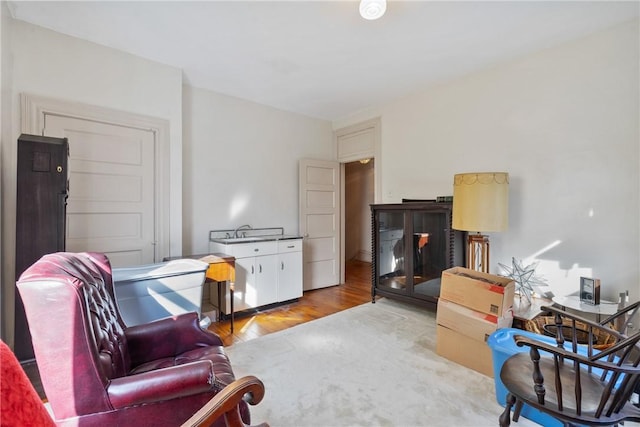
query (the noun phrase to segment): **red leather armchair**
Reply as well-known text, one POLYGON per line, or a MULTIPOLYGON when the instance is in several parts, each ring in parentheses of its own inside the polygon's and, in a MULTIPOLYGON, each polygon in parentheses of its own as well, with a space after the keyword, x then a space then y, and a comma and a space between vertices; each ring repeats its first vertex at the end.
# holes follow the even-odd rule
MULTIPOLYGON (((219 336, 200 329, 196 312, 130 327, 123 323, 115 300, 109 259, 102 253, 56 253, 44 256, 21 275, 17 286, 23 301, 43 386, 58 425, 105 426, 177 426, 186 421, 223 388, 234 381, 234 373, 219 336)), ((250 424, 248 405, 243 400, 240 405, 241 421, 250 424)), ((218 419, 214 425, 224 425, 224 419, 218 419)))

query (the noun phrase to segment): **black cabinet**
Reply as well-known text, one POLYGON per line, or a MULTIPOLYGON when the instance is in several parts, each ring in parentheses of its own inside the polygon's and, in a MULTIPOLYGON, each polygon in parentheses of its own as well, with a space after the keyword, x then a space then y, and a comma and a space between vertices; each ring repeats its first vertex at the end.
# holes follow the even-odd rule
POLYGON ((372 296, 374 303, 376 295, 400 299, 435 308, 440 289, 440 280, 442 271, 455 266, 463 266, 465 262, 465 233, 451 228, 451 214, 452 204, 448 202, 408 202, 396 204, 382 204, 372 205, 372 284, 372 296))
MULTIPOLYGON (((17 147, 16 239, 15 267, 16 279, 31 265, 45 254, 65 250, 65 221, 68 179, 67 171, 68 157, 68 142, 66 138, 55 138, 24 134, 19 137, 17 147)), ((22 361, 34 358, 31 339, 21 299, 16 288, 15 301, 15 353, 18 359, 22 361)), ((46 321, 46 313, 43 313, 43 321, 46 321)))

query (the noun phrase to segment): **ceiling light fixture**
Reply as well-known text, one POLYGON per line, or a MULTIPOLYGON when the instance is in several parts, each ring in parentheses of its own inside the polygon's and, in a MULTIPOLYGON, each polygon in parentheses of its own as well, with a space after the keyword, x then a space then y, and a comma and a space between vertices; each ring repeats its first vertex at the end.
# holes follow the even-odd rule
POLYGON ((365 19, 370 20, 374 20, 379 18, 385 14, 386 8, 386 0, 361 0, 359 8, 360 15, 365 19))

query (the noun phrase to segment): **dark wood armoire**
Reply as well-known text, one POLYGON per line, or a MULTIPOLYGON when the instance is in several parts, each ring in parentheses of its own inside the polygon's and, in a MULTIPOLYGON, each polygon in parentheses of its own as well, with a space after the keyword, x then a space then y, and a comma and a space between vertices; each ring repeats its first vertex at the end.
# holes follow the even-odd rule
MULTIPOLYGON (((24 271, 44 254, 65 250, 65 222, 68 185, 68 140, 64 138, 55 138, 24 134, 19 137, 17 147, 16 233, 15 271, 17 280, 24 271)), ((15 307, 15 354, 20 361, 26 361, 34 358, 30 335, 22 301, 16 288, 15 307)), ((43 313, 44 322, 47 314, 43 313)))
POLYGON ((452 228, 452 202, 409 201, 404 203, 371 205, 372 221, 372 301, 378 295, 402 300, 436 309, 440 291, 441 272, 452 267, 465 265, 466 233, 452 228))

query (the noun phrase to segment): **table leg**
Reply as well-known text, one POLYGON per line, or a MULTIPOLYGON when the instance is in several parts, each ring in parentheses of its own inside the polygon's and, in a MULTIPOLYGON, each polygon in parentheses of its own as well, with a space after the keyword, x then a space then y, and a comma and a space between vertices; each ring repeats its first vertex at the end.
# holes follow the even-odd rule
POLYGON ((226 296, 226 284, 229 283, 230 301, 230 330, 232 334, 234 331, 234 282, 230 281, 217 281, 218 289, 218 308, 219 314, 218 321, 222 323, 222 318, 223 314, 222 309, 222 301, 223 295, 226 296))
POLYGON ((217 293, 217 298, 218 318, 218 322, 222 322, 222 318, 223 314, 222 309, 222 295, 223 295, 222 291, 223 289, 222 284, 226 282, 216 281, 217 285, 218 292, 217 293))
POLYGON ((231 317, 230 324, 230 330, 232 334, 234 331, 234 286, 235 288, 234 282, 229 282, 230 294, 230 313, 231 317))

